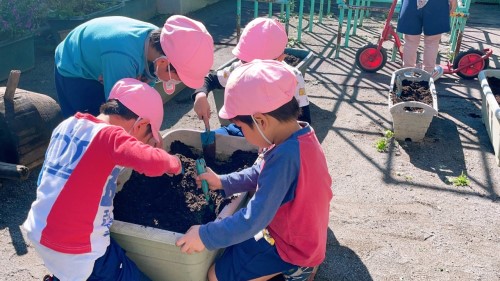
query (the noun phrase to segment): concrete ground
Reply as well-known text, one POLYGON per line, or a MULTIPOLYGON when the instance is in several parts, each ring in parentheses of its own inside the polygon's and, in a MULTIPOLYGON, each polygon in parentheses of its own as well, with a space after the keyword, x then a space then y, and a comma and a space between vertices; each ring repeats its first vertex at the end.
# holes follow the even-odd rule
MULTIPOLYGON (((481 119, 481 98, 479 80, 464 80, 455 75, 446 75, 436 83, 438 93, 439 115, 434 117, 423 143, 399 142, 390 141, 388 153, 378 153, 373 146, 385 129, 393 129, 387 103, 387 97, 391 73, 400 67, 400 59, 389 63, 375 74, 364 73, 355 66, 355 52, 369 42, 375 43, 383 27, 383 16, 373 14, 350 40, 350 47, 341 49, 340 58, 334 59, 338 10, 334 9, 333 17, 324 17, 321 24, 316 17, 313 23, 308 22, 309 17, 304 17, 302 41, 293 47, 311 50, 317 56, 305 75, 307 92, 310 98, 313 126, 325 152, 333 180, 334 199, 331 204, 326 260, 319 269, 316 280, 500 280, 500 205, 500 169, 496 164, 492 145, 481 119), (450 185, 449 178, 459 176, 464 171, 470 180, 469 186, 461 187, 450 185), (308 33, 309 24, 313 24, 313 31, 308 33)), ((20 227, 35 197, 37 169, 26 182, 4 181, 0 191, 0 279, 39 280, 47 271, 29 243, 20 227)), ((500 5, 473 4, 462 43, 462 49, 492 47, 495 53, 489 62, 492 68, 500 68, 500 31, 498 27, 500 5)), ((204 22, 216 43, 214 69, 231 59, 231 50, 235 44, 235 1, 224 0, 189 15, 204 22)), ((38 47, 36 68, 22 75, 19 87, 55 97, 52 69, 52 46, 41 43, 38 47)), ((189 98, 190 91, 186 89, 165 105, 165 118, 162 129, 187 128, 202 129, 202 122, 198 121, 189 98)), ((253 12, 251 3, 243 1, 243 27, 249 20, 253 12)), ((297 16, 291 18, 289 37, 296 38, 297 16)), ((442 61, 447 44, 445 36, 442 46, 442 61)), ((215 125, 218 121, 214 113, 210 122, 215 125)), ((261 15, 267 13, 264 9, 267 5, 261 4, 261 15)))

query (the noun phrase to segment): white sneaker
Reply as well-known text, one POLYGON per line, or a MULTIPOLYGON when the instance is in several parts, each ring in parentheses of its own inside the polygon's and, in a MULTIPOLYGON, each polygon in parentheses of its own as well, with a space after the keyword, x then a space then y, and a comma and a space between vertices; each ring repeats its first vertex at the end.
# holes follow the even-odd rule
POLYGON ((431 74, 431 76, 435 82, 437 80, 443 75, 444 71, 442 67, 438 65, 437 64, 431 74))

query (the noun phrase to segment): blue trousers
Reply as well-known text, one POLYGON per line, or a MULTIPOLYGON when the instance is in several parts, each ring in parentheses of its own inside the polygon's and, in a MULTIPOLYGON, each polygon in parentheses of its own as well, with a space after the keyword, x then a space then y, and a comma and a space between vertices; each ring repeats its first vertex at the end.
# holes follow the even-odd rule
POLYGON ((89 113, 95 116, 99 115, 99 108, 105 101, 104 86, 99 81, 81 78, 64 77, 55 69, 55 81, 57 94, 63 117, 66 118, 75 114, 76 112, 89 113))
MULTIPOLYGON (((95 261, 93 271, 91 275, 86 281, 150 281, 150 279, 141 272, 137 267, 134 262, 127 257, 124 250, 112 239, 104 255, 95 261)), ((61 280, 54 276, 52 280, 55 281, 61 280)))

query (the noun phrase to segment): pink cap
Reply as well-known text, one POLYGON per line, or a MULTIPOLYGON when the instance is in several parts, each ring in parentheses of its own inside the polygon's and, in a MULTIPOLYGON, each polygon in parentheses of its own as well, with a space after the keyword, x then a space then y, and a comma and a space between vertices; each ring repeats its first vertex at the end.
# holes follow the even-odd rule
POLYGON ((277 59, 284 51, 288 42, 288 38, 284 27, 278 20, 269 18, 256 18, 248 23, 244 29, 237 45, 232 52, 238 59, 247 62, 253 61, 255 59, 277 59))
POLYGON ((204 78, 212 67, 214 58, 213 41, 212 37, 208 32, 202 23, 180 15, 174 15, 167 19, 161 32, 160 41, 163 51, 176 70, 182 82, 190 88, 198 88, 202 86, 204 82, 204 78))
POLYGON ((252 115, 256 113, 267 113, 277 109, 288 102, 293 98, 297 82, 296 75, 281 62, 273 60, 255 60, 239 67, 234 70, 229 77, 225 90, 224 97, 224 104, 219 112, 219 117, 226 119, 230 119, 238 115, 252 115))
POLYGON ((160 143, 160 137, 159 132, 163 119, 163 103, 160 94, 152 87, 147 84, 132 78, 125 78, 116 82, 112 89, 111 88, 109 99, 114 99, 118 100, 129 109, 141 118, 148 119, 151 125, 153 136, 160 143))

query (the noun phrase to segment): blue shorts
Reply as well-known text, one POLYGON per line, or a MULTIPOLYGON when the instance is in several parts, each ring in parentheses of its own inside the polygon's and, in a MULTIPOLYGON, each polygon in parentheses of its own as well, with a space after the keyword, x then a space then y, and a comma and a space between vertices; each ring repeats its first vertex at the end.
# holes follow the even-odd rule
POLYGON ((425 6, 421 9, 417 9, 417 0, 402 0, 402 5, 397 27, 397 32, 409 35, 421 35, 423 30, 424 35, 435 35, 450 32, 450 25, 449 4, 448 0, 429 0, 425 6))
POLYGON ((284 274, 286 280, 307 280, 307 277, 312 273, 312 268, 306 267, 300 267, 283 261, 278 254, 276 247, 269 244, 264 238, 256 241, 253 237, 241 243, 231 246, 225 249, 221 257, 216 260, 215 265, 215 270, 216 276, 219 281, 228 281, 249 280, 268 275, 274 274, 279 272, 284 274))

